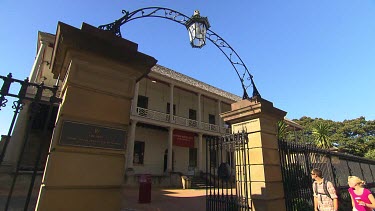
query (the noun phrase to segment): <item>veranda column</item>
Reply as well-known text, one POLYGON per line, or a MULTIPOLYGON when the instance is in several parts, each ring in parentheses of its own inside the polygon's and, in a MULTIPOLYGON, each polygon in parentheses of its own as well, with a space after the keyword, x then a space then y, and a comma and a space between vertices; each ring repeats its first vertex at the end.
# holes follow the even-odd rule
MULTIPOLYGON (((10 138, 10 140, 4 155, 3 164, 5 166, 9 166, 11 171, 15 171, 16 165, 21 152, 26 130, 26 124, 29 117, 29 109, 30 101, 24 101, 25 105, 18 115, 16 123, 10 138)), ((35 83, 36 81, 44 53, 48 42, 40 39, 40 44, 29 78, 29 82, 35 83)))
POLYGON ((202 133, 198 133, 198 169, 199 171, 203 171, 203 135, 202 133))
POLYGON ((28 119, 30 115, 29 113, 30 101, 24 101, 25 104, 24 104, 23 108, 18 115, 12 134, 8 143, 8 145, 5 152, 2 165, 7 167, 7 171, 13 172, 16 171, 16 165, 18 161, 22 148, 23 142, 24 144, 25 139, 24 139, 27 128, 27 125, 28 119))
POLYGON ((136 120, 132 120, 131 122, 129 134, 129 141, 128 139, 126 154, 127 152, 127 159, 126 164, 127 162, 126 169, 127 167, 126 172, 132 174, 130 173, 134 173, 133 166, 134 150, 135 134, 137 121, 136 120))
POLYGON ((33 83, 35 83, 38 76, 39 70, 40 70, 40 66, 42 62, 43 54, 44 56, 45 49, 48 44, 46 41, 41 40, 40 42, 40 46, 31 72, 29 77, 29 81, 33 83))
POLYGON ((137 111, 138 98, 139 90, 139 82, 137 82, 135 87, 134 96, 132 101, 132 105, 131 110, 132 108, 132 114, 135 115, 137 111))
POLYGON ((220 113, 222 113, 221 108, 221 101, 219 100, 217 101, 218 115, 217 114, 218 118, 217 116, 218 122, 218 128, 219 126, 218 132, 222 132, 223 125, 222 122, 222 118, 220 117, 220 113))
POLYGON ((199 128, 202 129, 202 124, 201 120, 202 122, 201 113, 202 113, 201 110, 201 93, 198 93, 198 108, 197 106, 198 110, 198 118, 197 116, 198 124, 199 128))
POLYGON ((52 61, 52 71, 55 77, 59 76, 63 79, 62 94, 62 102, 59 110, 44 174, 39 194, 36 210, 46 211, 55 210, 77 210, 81 211, 104 210, 121 210, 121 191, 125 170, 125 148, 130 116, 131 103, 134 93, 135 83, 147 74, 156 63, 155 59, 139 52, 135 43, 117 37, 109 33, 83 23, 81 30, 59 22, 57 30, 55 46, 52 61))
POLYGON ((174 128, 170 127, 168 133, 168 147, 167 164, 167 173, 169 173, 173 171, 173 132, 174 128))
MULTIPOLYGON (((250 167, 245 175, 250 175, 246 178, 250 180, 251 186, 248 196, 251 199, 253 211, 272 211, 276 210, 281 211, 286 211, 284 196, 283 185, 278 148, 277 131, 277 122, 284 119, 285 112, 274 107, 272 103, 266 100, 258 98, 248 100, 243 100, 232 104, 229 112, 222 113, 221 117, 232 125, 232 131, 235 133, 244 129, 249 132, 248 139, 249 157, 250 167)), ((235 158, 242 153, 236 151, 237 154, 235 158)), ((241 162, 236 161, 237 164, 241 162)))
POLYGON ((170 122, 173 122, 174 108, 173 110, 174 98, 174 85, 172 84, 170 84, 170 103, 169 107, 170 113, 169 111, 170 115, 170 122))

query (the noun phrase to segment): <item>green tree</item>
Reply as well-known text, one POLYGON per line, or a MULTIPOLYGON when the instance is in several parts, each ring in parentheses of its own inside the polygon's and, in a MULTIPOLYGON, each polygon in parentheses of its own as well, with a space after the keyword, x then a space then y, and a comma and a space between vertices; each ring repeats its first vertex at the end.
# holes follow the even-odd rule
POLYGON ((313 136, 314 136, 317 147, 325 149, 328 149, 332 147, 332 143, 329 136, 330 136, 329 125, 325 123, 321 122, 321 123, 316 124, 312 131, 313 136))
POLYGON ((298 131, 298 135, 305 137, 301 139, 305 143, 315 143, 317 136, 313 134, 313 130, 320 124, 324 124, 328 125, 328 136, 332 146, 333 144, 338 147, 340 152, 348 153, 354 155, 364 157, 372 149, 375 149, 375 120, 369 121, 366 120, 365 117, 361 117, 354 119, 349 120, 345 120, 341 122, 336 122, 331 120, 327 120, 319 118, 312 118, 304 116, 299 119, 292 120, 304 127, 304 131, 298 131))
POLYGON ((287 124, 284 121, 280 120, 280 122, 279 120, 277 124, 278 130, 278 135, 277 133, 278 139, 279 140, 285 140, 285 139, 288 134, 289 133, 287 124))
POLYGON ((365 153, 364 157, 366 158, 375 160, 375 149, 370 149, 365 153))

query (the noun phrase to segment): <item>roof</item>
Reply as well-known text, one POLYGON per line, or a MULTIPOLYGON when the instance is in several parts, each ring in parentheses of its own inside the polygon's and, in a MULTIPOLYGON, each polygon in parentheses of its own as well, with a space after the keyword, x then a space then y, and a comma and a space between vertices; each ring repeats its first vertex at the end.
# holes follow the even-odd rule
POLYGON ((213 86, 200 81, 185 75, 177 72, 168 68, 164 67, 160 65, 155 65, 151 70, 151 71, 172 79, 181 82, 198 88, 206 91, 220 96, 226 98, 236 101, 242 100, 242 98, 238 96, 220 89, 213 86))
POLYGON ((284 117, 284 120, 285 124, 286 124, 291 127, 294 129, 292 130, 303 130, 303 126, 302 126, 299 124, 291 120, 284 117))

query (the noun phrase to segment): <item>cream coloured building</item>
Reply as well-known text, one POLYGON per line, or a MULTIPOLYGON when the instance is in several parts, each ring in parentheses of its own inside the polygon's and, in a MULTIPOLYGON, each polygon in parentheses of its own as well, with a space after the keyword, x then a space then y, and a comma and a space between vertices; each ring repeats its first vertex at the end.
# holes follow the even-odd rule
POLYGON ((192 171, 196 172, 205 171, 205 136, 210 135, 218 136, 226 133, 230 133, 229 128, 219 117, 220 113, 230 110, 230 104, 241 99, 239 97, 161 66, 155 66, 147 77, 143 79, 137 84, 135 96, 132 106, 131 120, 132 124, 129 130, 129 135, 127 153, 127 169, 134 169, 134 173, 140 173, 163 174, 167 172, 180 172, 183 174, 191 174, 192 171))
MULTIPOLYGON (((136 174, 167 175, 173 171, 185 175, 191 175, 206 171, 205 167, 206 147, 205 136, 217 136, 230 133, 230 127, 223 122, 219 114, 230 110, 230 104, 242 99, 237 96, 162 66, 156 65, 149 74, 137 83, 130 116, 131 124, 129 128, 124 128, 128 135, 126 142, 126 174, 136 174)), ((43 81, 46 86, 61 85, 61 81, 54 79, 50 69, 51 60, 55 39, 53 34, 38 32, 38 38, 36 59, 29 77, 30 82, 39 83, 43 81)), ((24 109, 20 114, 4 159, 4 163, 14 165, 20 152, 19 143, 24 132, 23 117, 28 109, 24 109)), ((30 142, 38 143, 38 136, 32 136, 30 142)), ((33 151, 32 143, 26 150, 33 151)), ((29 90, 29 94, 33 95, 33 90, 29 90)), ((53 115, 57 115, 57 108, 53 115)))

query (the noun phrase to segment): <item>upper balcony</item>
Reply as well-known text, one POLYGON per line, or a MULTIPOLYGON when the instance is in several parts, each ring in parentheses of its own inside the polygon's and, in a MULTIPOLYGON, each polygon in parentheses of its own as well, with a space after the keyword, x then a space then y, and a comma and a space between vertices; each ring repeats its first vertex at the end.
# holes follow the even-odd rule
POLYGON ((197 129, 213 132, 220 133, 230 134, 231 132, 230 128, 222 127, 221 129, 219 125, 211 124, 203 122, 199 122, 196 120, 186 118, 161 112, 143 108, 139 107, 137 107, 135 113, 131 114, 142 118, 149 119, 171 124, 183 126, 188 128, 197 129), (172 115, 172 120, 170 119, 171 117, 172 115))

